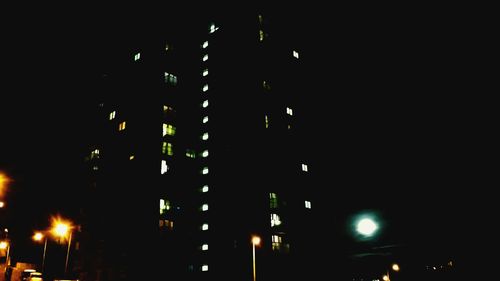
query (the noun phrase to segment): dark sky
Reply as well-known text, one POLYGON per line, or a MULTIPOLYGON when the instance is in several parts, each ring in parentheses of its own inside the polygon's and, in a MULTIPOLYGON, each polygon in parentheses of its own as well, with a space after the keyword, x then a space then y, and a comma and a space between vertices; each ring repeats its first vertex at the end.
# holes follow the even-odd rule
MULTIPOLYGON (((464 102, 457 92, 463 90, 457 85, 454 35, 457 27, 447 18, 437 19, 431 14, 356 11, 327 13, 316 13, 310 8, 307 15, 313 20, 305 21, 300 33, 307 41, 302 56, 309 66, 310 92, 310 114, 314 123, 310 132, 316 141, 316 165, 328 189, 338 196, 331 199, 331 204, 346 214, 361 209, 382 209, 388 220, 398 221, 401 232, 408 233, 413 229, 432 240, 443 241, 443 236, 457 225, 461 203, 457 198, 458 187, 471 183, 466 171, 469 150, 462 149, 467 145, 469 124, 464 102)), ((154 25, 128 13, 112 10, 94 10, 87 7, 62 13, 56 12, 17 11, 8 23, 2 46, 2 88, 0 102, 0 169, 12 174, 16 181, 8 198, 16 198, 14 209, 22 210, 11 223, 19 224, 26 219, 42 226, 46 215, 65 208, 71 195, 71 179, 77 175, 72 168, 81 165, 81 152, 85 144, 87 126, 82 118, 92 104, 88 98, 93 96, 92 83, 106 68, 102 58, 113 57, 113 48, 118 48, 128 33, 141 32, 154 25)))

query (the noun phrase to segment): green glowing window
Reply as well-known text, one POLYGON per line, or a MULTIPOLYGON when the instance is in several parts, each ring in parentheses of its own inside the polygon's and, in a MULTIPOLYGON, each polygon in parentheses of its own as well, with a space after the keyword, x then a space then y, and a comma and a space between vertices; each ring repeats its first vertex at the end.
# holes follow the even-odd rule
POLYGON ((163 136, 167 135, 174 136, 176 131, 176 127, 173 126, 169 124, 165 124, 164 122, 163 127, 163 136))

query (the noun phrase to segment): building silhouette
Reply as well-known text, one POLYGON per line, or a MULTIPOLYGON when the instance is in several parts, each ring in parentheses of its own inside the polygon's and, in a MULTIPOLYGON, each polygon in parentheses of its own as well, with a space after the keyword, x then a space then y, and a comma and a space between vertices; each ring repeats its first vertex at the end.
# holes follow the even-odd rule
POLYGON ((102 76, 95 90, 98 100, 94 109, 91 142, 87 159, 89 174, 89 187, 83 195, 83 226, 79 268, 83 280, 148 280, 145 276, 191 280, 250 280, 252 276, 252 235, 260 236, 262 243, 256 246, 256 276, 258 280, 280 280, 299 276, 311 280, 318 272, 317 254, 324 243, 314 212, 318 183, 314 181, 311 140, 307 133, 308 111, 307 70, 304 66, 300 27, 294 15, 257 11, 228 15, 217 14, 194 20, 175 17, 166 21, 167 30, 127 40, 117 48, 110 70, 102 76))

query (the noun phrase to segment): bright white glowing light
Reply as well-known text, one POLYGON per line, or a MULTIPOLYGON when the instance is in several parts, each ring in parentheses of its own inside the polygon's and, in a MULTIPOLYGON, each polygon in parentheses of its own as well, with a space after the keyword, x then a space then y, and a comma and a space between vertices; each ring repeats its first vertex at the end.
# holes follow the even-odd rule
POLYGON ((357 224, 357 226, 356 230, 361 234, 366 236, 370 236, 373 235, 378 228, 377 224, 371 219, 369 218, 363 218, 365 219, 361 219, 357 224))

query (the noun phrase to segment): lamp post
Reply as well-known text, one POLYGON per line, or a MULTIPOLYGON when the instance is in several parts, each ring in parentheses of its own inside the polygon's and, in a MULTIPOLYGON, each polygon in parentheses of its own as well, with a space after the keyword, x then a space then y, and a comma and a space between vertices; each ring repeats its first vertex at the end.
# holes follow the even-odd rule
POLYGON ((256 245, 260 245, 261 238, 258 236, 253 236, 251 241, 252 243, 252 248, 253 266, 253 281, 256 281, 256 269, 255 252, 255 247, 256 245))
POLYGON ((47 238, 44 234, 40 232, 36 232, 33 237, 33 240, 38 241, 42 241, 40 240, 44 239, 44 246, 42 260, 41 269, 41 273, 45 272, 44 271, 44 266, 46 254, 47 244, 47 238))
POLYGON ((67 272, 68 264, 72 238, 71 224, 68 222, 63 221, 58 219, 55 219, 53 223, 53 227, 52 231, 55 235, 59 237, 64 238, 68 236, 68 244, 66 257, 65 262, 65 266, 64 273, 66 276, 67 272))

